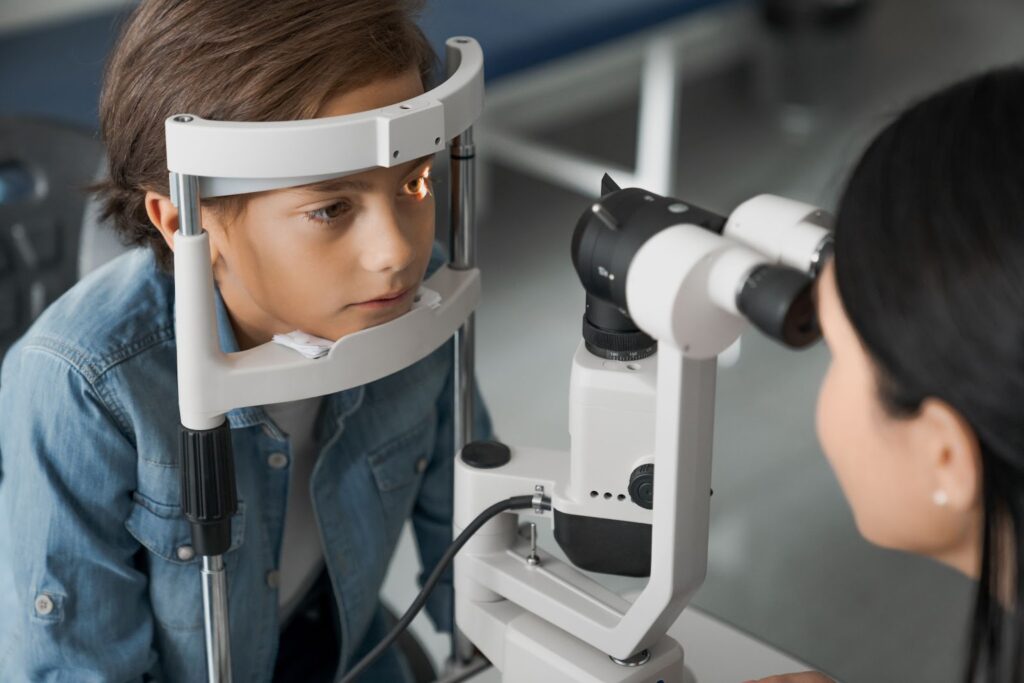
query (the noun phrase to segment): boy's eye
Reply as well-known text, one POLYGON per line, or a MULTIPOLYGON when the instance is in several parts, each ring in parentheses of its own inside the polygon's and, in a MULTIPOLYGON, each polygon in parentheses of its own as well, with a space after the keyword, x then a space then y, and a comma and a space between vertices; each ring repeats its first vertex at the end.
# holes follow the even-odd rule
POLYGON ((323 223, 330 223, 348 212, 350 205, 348 201, 341 200, 327 206, 316 209, 305 213, 305 217, 310 220, 323 223))
POLYGON ((415 178, 406 183, 403 188, 403 192, 407 195, 421 200, 432 194, 432 190, 429 171, 415 178))

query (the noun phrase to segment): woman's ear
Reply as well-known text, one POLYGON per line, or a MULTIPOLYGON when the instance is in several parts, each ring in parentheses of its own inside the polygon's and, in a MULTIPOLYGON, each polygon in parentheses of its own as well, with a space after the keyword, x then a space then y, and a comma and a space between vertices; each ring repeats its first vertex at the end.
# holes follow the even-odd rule
POLYGON ((926 441, 926 460, 931 469, 935 486, 935 502, 955 512, 966 513, 975 512, 981 504, 982 488, 982 465, 980 447, 976 434, 960 413, 947 403, 938 399, 930 398, 923 401, 918 420, 924 432, 920 437, 926 441))
POLYGON ((918 414, 909 420, 910 439, 907 455, 912 458, 918 476, 914 482, 909 482, 906 493, 916 500, 914 507, 920 514, 928 536, 919 540, 927 546, 926 554, 957 569, 966 575, 977 578, 980 572, 983 519, 983 467, 980 444, 974 431, 964 417, 947 402, 935 398, 924 399, 918 414))
POLYGON ((178 229, 178 211, 171 201, 169 197, 161 195, 153 191, 146 191, 144 202, 149 219, 161 234, 167 245, 174 252, 174 234, 178 229))

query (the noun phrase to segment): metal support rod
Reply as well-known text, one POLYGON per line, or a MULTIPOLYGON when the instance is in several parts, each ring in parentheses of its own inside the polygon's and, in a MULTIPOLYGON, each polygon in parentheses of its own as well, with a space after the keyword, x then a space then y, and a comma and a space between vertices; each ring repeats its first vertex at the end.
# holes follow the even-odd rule
MULTIPOLYGON (((450 267, 457 270, 468 270, 476 267, 475 198, 475 150, 472 126, 450 141, 450 243, 450 267)), ((475 339, 474 316, 470 315, 454 336, 453 439, 456 454, 473 438, 474 411, 475 339)), ((452 658, 456 664, 466 664, 473 658, 474 648, 472 642, 453 625, 452 658)), ((458 51, 449 46, 446 55, 447 75, 452 76, 458 68, 461 57, 458 51)), ((454 596, 451 612, 454 616, 454 596)))
POLYGON ((226 575, 222 555, 215 556, 203 556, 201 570, 208 678, 211 683, 230 683, 232 679, 228 623, 228 604, 226 575))
POLYGON ((454 371, 455 375, 454 400, 454 412, 455 452, 459 452, 465 445, 473 440, 473 427, 475 415, 473 390, 475 371, 475 319, 472 314, 456 333, 454 339, 454 371))
MULTIPOLYGON (((450 266, 458 271, 476 267, 475 220, 475 150, 472 127, 452 141, 450 156, 451 191, 450 266)), ((454 408, 455 450, 458 451, 473 438, 472 429, 474 414, 473 387, 475 348, 475 319, 471 315, 455 335, 455 403, 454 408)))
POLYGON ((200 217, 200 202, 198 177, 173 173, 172 178, 175 186, 179 216, 179 229, 185 236, 194 236, 202 233, 202 227, 200 217))
POLYGON ((475 159, 476 153, 472 126, 461 135, 454 138, 450 148, 451 200, 450 252, 452 267, 459 269, 467 269, 475 267, 475 232, 474 228, 475 212, 475 159))
MULTIPOLYGON (((211 683, 232 683, 229 629, 227 579, 222 555, 202 555, 201 578, 208 679, 211 683)), ((179 231, 186 236, 197 236, 203 233, 200 217, 200 199, 198 178, 194 176, 172 173, 170 179, 173 184, 172 193, 176 199, 179 213, 179 231)), ((234 500, 234 482, 231 481, 230 500, 234 500)), ((224 457, 233 457, 229 449, 224 457)), ((201 481, 197 486, 203 488, 201 481)))
MULTIPOLYGON (((453 139, 450 150, 450 264, 453 269, 462 270, 476 267, 475 220, 475 150, 472 127, 453 139)), ((472 314, 456 333, 454 340, 454 398, 453 413, 454 447, 457 454, 473 438, 474 410, 475 344, 475 320, 472 314)), ((472 659, 474 652, 473 644, 455 627, 452 642, 452 658, 457 663, 465 663, 472 659)))

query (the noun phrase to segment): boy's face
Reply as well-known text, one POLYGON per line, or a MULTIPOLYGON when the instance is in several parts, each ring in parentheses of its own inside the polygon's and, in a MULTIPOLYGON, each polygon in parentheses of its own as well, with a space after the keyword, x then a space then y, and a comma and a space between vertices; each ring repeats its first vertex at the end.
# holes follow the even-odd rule
MULTIPOLYGON (((239 216, 218 220, 215 212, 203 211, 204 226, 210 235, 215 275, 242 349, 266 341, 274 334, 299 330, 332 340, 394 319, 409 311, 428 264, 434 237, 434 200, 429 180, 432 156, 387 169, 379 168, 313 185, 255 194, 239 216)), ((381 79, 328 100, 318 113, 319 117, 343 115, 390 105, 424 93, 419 71, 412 69, 398 76, 381 79)))

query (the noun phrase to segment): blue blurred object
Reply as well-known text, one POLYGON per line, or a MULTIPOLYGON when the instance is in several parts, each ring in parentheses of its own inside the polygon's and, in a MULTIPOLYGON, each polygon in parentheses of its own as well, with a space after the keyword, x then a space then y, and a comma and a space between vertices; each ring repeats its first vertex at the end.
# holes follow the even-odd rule
MULTIPOLYGON (((480 0, 431 0, 426 7, 420 24, 443 60, 445 39, 454 35, 468 35, 477 38, 485 51, 487 79, 493 80, 674 19, 708 6, 735 0, 480 0)), ((120 10, 41 27, 0 37, 0 115, 29 115, 60 120, 94 130, 98 129, 97 104, 105 60, 117 37, 119 24, 131 7, 120 10)))
POLYGON ((420 23, 442 60, 444 56, 444 39, 454 35, 468 35, 480 41, 485 57, 485 73, 488 80, 493 80, 657 25, 687 15, 707 6, 724 4, 738 0, 514 0, 434 0, 428 3, 420 23))
POLYGON ((90 133, 74 126, 35 119, 0 116, 0 356, 46 307, 77 280, 80 230, 86 199, 85 187, 92 181, 102 156, 102 145, 90 133))
POLYGON ((20 162, 12 161, 0 161, 0 205, 20 203, 30 199, 36 194, 36 182, 29 168, 20 162))
POLYGON ((118 35, 118 24, 125 13, 121 10, 0 36, 0 116, 32 116, 59 120, 93 130, 98 128, 97 105, 105 60, 118 35))

